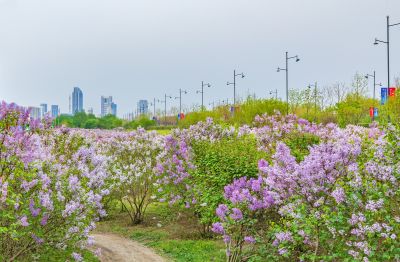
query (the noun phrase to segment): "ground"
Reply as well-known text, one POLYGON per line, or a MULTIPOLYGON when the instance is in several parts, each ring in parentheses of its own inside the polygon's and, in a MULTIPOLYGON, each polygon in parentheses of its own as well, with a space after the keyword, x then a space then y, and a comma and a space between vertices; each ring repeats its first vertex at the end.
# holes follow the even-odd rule
MULTIPOLYGON (((196 227, 197 222, 190 214, 190 212, 184 212, 171 208, 164 204, 153 204, 148 208, 144 223, 140 225, 132 226, 130 222, 129 217, 126 213, 121 213, 117 210, 109 215, 108 219, 99 223, 94 235, 101 238, 99 245, 110 249, 110 245, 106 244, 114 242, 109 236, 115 237, 116 236, 125 238, 126 242, 120 239, 117 241, 122 241, 123 245, 133 246, 137 247, 138 243, 133 243, 132 240, 150 248, 166 260, 187 262, 206 261, 225 261, 225 248, 221 240, 217 239, 202 239, 196 227)), ((139 252, 147 252, 146 250, 140 249, 139 252)), ((147 261, 145 260, 132 260, 135 261, 147 261)))
POLYGON ((162 257, 156 254, 150 249, 137 242, 119 236, 115 234, 105 233, 100 233, 98 234, 93 234, 96 243, 95 246, 97 248, 101 248, 101 254, 99 258, 101 262, 148 262, 152 261, 157 262, 161 262, 165 261, 162 257))

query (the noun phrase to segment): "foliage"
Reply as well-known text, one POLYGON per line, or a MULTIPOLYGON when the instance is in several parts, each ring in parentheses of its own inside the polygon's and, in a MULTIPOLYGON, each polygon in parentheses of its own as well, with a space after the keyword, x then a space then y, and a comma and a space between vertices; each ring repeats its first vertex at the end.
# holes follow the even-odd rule
MULTIPOLYGON (((33 253, 40 254, 42 249, 51 248, 63 249, 67 247, 78 250, 93 242, 88 233, 95 228, 94 222, 105 215, 101 202, 103 196, 109 194, 103 182, 107 177, 105 170, 106 159, 102 156, 97 155, 93 147, 79 134, 66 129, 54 130, 49 129, 50 121, 42 122, 29 120, 29 112, 12 104, 2 103, 0 110, 0 189, 0 253, 3 260, 13 260, 26 257, 33 253)), ((72 253, 76 259, 80 260, 79 253, 72 253)))
POLYGON ((147 207, 155 197, 153 196, 154 190, 154 184, 156 180, 153 170, 156 164, 156 157, 162 149, 162 142, 161 138, 155 131, 151 132, 147 132, 141 128, 133 132, 98 132, 94 135, 98 136, 98 145, 100 152, 110 157, 111 161, 109 161, 108 168, 110 175, 108 182, 111 193, 108 201, 116 200, 120 201, 131 218, 132 224, 138 224, 142 222, 147 207), (129 208, 125 207, 129 204, 129 208))
POLYGON ((241 103, 235 108, 235 112, 232 114, 230 107, 221 105, 217 107, 211 111, 197 111, 188 113, 183 120, 179 121, 179 127, 188 127, 197 123, 201 121, 206 121, 207 118, 213 118, 215 122, 220 123, 225 123, 233 125, 238 125, 251 124, 255 116, 258 115, 265 114, 263 113, 272 114, 276 110, 283 112, 287 111, 286 110, 286 104, 278 100, 272 99, 255 99, 249 98, 242 103, 241 103))
POLYGON ((143 116, 138 119, 139 120, 134 120, 130 122, 125 123, 124 126, 125 129, 136 129, 139 127, 146 129, 148 129, 151 127, 156 126, 156 124, 157 124, 155 120, 152 120, 144 116, 143 116))
POLYGON ((229 184, 235 179, 242 177, 255 177, 258 171, 257 166, 258 159, 266 156, 266 154, 257 150, 256 141, 253 137, 246 136, 238 137, 235 136, 230 138, 226 138, 214 143, 203 141, 193 144, 193 164, 197 167, 191 174, 192 178, 190 186, 195 189, 194 197, 198 203, 192 204, 192 208, 199 218, 202 225, 203 233, 205 235, 209 234, 212 222, 215 222, 215 210, 218 204, 223 198, 223 189, 225 185, 229 184))

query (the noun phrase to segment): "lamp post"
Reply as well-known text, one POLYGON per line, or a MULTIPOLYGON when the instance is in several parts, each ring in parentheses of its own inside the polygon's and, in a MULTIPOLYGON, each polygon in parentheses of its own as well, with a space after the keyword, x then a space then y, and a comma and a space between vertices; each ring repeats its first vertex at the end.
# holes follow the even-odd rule
POLYGON ((165 106, 164 115, 164 120, 166 124, 166 111, 167 113, 166 108, 166 104, 167 98, 173 99, 171 98, 173 97, 165 94, 165 98, 164 101, 160 101, 160 102, 164 102, 165 106))
POLYGON ((317 82, 313 83, 315 84, 309 84, 308 87, 310 90, 313 86, 314 88, 314 122, 316 121, 317 109, 317 82))
POLYGON ((187 91, 185 90, 179 89, 179 97, 176 97, 174 98, 177 99, 179 98, 179 114, 183 113, 182 112, 182 93, 187 94, 187 91))
POLYGON ((150 103, 150 106, 153 106, 153 116, 155 119, 156 113, 156 100, 154 97, 153 102, 150 103))
POLYGON ((227 83, 228 87, 229 85, 233 85, 234 89, 233 104, 234 108, 236 104, 236 78, 237 76, 241 76, 241 78, 244 78, 245 76, 243 72, 241 73, 236 73, 236 70, 234 70, 233 79, 233 83, 232 83, 228 81, 227 83))
POLYGON ((277 89, 274 90, 276 91, 270 91, 270 95, 275 94, 275 100, 278 100, 277 91, 277 89))
POLYGON ((209 106, 212 106, 213 111, 215 107, 215 102, 214 101, 210 103, 209 102, 209 106))
POLYGON ((387 36, 386 41, 383 41, 376 38, 375 39, 374 45, 378 45, 379 43, 383 43, 387 45, 387 86, 389 89, 390 85, 390 42, 389 38, 390 32, 390 27, 392 27, 400 25, 400 23, 392 24, 390 24, 389 20, 389 16, 387 16, 387 36))
POLYGON ((375 94, 376 86, 382 86, 382 84, 381 83, 377 84, 376 81, 376 73, 377 72, 373 71, 373 75, 369 74, 366 74, 365 77, 367 79, 369 79, 369 77, 373 77, 373 85, 374 83, 373 90, 373 98, 375 101, 375 94))
POLYGON ((284 71, 286 72, 286 94, 287 110, 287 114, 289 114, 289 109, 288 94, 289 90, 288 85, 289 76, 288 61, 291 59, 297 59, 294 61, 299 62, 300 60, 297 55, 290 57, 288 56, 288 52, 286 52, 286 67, 284 68, 277 67, 277 72, 284 71))
MULTIPOLYGON (((374 69, 373 74, 374 75, 368 74, 366 74, 365 77, 367 79, 369 79, 369 77, 373 77, 373 95, 374 111, 375 109, 375 95, 376 91, 375 93, 376 86, 382 86, 382 84, 381 83, 377 84, 376 81, 376 73, 374 69)), ((372 118, 374 121, 375 114, 374 115, 373 113, 372 118)))
POLYGON ((202 81, 201 84, 201 90, 197 90, 196 93, 198 93, 196 94, 201 93, 202 102, 201 103, 201 111, 203 111, 204 107, 204 86, 211 87, 211 85, 209 83, 205 84, 204 85, 204 81, 202 81))

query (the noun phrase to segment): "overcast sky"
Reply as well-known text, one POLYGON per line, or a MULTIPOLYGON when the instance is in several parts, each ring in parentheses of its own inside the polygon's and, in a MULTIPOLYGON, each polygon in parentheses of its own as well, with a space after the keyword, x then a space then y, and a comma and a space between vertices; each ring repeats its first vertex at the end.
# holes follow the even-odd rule
MULTIPOLYGON (((183 97, 183 104, 188 105, 201 102, 200 94, 196 94, 203 79, 213 85, 205 90, 205 103, 227 99, 232 101, 233 93, 232 86, 226 86, 227 80, 232 81, 233 69, 246 73, 246 78, 238 80, 237 92, 240 97, 254 92, 258 97, 270 97, 269 91, 277 89, 280 97, 285 98, 285 72, 277 73, 276 66, 284 66, 285 50, 291 55, 298 54, 302 60, 298 63, 290 62, 290 88, 303 88, 317 80, 320 86, 330 85, 338 81, 349 83, 356 72, 367 73, 377 70, 377 80, 386 83, 386 50, 384 45, 373 46, 374 37, 386 39, 386 15, 390 15, 392 23, 400 22, 400 0, 392 0, 181 0, 0 0, 0 99, 26 106, 37 106, 41 103, 58 104, 63 112, 68 113, 68 98, 75 86, 79 86, 84 92, 84 108, 93 107, 96 114, 100 112, 100 95, 112 95, 118 106, 118 115, 135 110, 138 99, 162 99, 165 93, 177 97, 179 88, 186 89, 189 93, 183 97)), ((391 28, 391 76, 400 76, 400 26, 391 28)), ((178 100, 168 101, 168 106, 178 106, 178 100)))

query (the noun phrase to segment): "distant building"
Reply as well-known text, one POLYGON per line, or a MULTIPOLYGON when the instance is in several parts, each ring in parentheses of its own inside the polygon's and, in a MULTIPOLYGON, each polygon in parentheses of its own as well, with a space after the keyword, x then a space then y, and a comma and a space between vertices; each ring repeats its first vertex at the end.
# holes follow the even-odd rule
POLYGON ((104 97, 106 96, 101 96, 101 117, 103 117, 107 115, 115 115, 116 117, 117 111, 117 106, 114 102, 113 104, 113 98, 112 96, 104 97))
POLYGON ((59 106, 57 105, 51 105, 51 116, 54 118, 58 117, 60 113, 59 106))
POLYGON ((111 105, 111 114, 115 116, 117 115, 117 104, 116 104, 112 102, 111 105))
POLYGON ((30 118, 36 120, 41 119, 41 108, 39 107, 29 107, 30 113, 30 118))
POLYGON ((45 118, 43 117, 47 114, 48 110, 47 112, 48 108, 47 110, 47 104, 43 103, 41 105, 40 103, 41 113, 41 118, 45 118))
POLYGON ((139 100, 138 104, 137 105, 138 108, 137 111, 139 115, 148 114, 148 101, 146 100, 139 100))
POLYGON ((93 108, 88 108, 88 114, 89 114, 93 115, 94 113, 94 112, 93 108))
POLYGON ((74 87, 74 89, 72 95, 72 113, 73 115, 80 112, 83 112, 83 94, 82 90, 78 87, 74 87))

